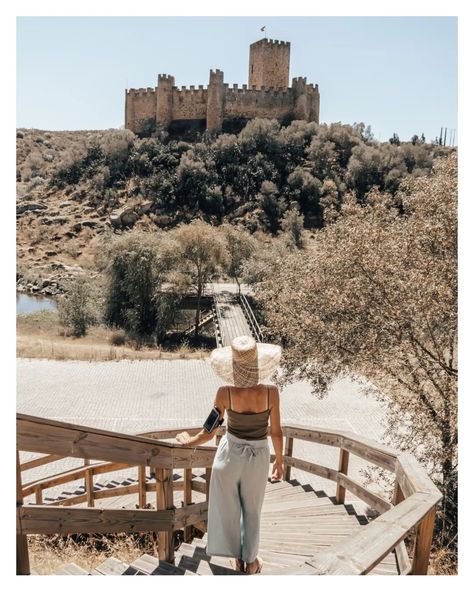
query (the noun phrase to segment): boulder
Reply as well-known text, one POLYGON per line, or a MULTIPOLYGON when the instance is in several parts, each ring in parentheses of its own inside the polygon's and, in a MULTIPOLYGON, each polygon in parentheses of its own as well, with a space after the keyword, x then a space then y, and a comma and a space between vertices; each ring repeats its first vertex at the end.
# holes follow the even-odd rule
POLYGON ((135 212, 133 208, 130 207, 126 207, 121 211, 120 218, 123 225, 132 225, 137 221, 139 217, 137 213, 135 212))
POLYGON ((98 224, 96 221, 88 219, 89 220, 83 220, 82 222, 82 226, 85 227, 95 228, 98 224))
POLYGON ((47 206, 43 204, 37 203, 33 203, 29 202, 31 203, 20 204, 22 205, 17 205, 17 215, 20 215, 27 211, 39 211, 47 209, 47 206))
POLYGON ((153 201, 149 200, 148 200, 141 203, 138 208, 140 214, 144 214, 149 212, 153 205, 153 201))

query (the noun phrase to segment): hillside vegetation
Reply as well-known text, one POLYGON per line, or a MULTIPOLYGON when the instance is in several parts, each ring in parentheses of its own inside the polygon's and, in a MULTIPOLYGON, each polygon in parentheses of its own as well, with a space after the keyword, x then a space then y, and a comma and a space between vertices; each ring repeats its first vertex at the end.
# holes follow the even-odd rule
MULTIPOLYGON (((17 131, 17 201, 19 276, 20 285, 37 285, 38 277, 73 274, 77 268, 94 270, 93 254, 107 238, 134 227, 146 231, 171 228, 199 217, 216 226, 225 221, 240 225, 252 233, 260 231, 274 235, 280 232, 289 211, 300 213, 307 229, 317 229, 337 216, 347 194, 354 194, 359 202, 364 202, 367 192, 375 187, 394 195, 403 178, 423 176, 431 170, 434 160, 449 149, 419 141, 396 144, 376 142, 364 124, 345 125, 338 123, 327 125, 296 121, 284 128, 277 121, 254 119, 237 135, 223 134, 217 137, 205 136, 193 143, 168 139, 163 137, 140 139, 128 130, 57 132, 21 129, 17 131)), ((56 293, 55 278, 47 285, 49 293, 56 293)))

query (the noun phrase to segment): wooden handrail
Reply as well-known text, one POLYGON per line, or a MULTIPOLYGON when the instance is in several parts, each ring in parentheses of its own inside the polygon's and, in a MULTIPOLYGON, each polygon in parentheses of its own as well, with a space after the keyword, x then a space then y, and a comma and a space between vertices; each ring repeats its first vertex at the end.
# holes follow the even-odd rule
MULTIPOLYGON (((190 535, 190 525, 202 526, 207 521, 207 503, 212 465, 216 447, 202 446, 192 447, 160 440, 173 438, 179 431, 198 432, 200 427, 166 429, 131 435, 118 433, 21 414, 17 414, 17 450, 43 453, 48 456, 20 465, 17 453, 17 517, 18 573, 30 573, 25 535, 34 533, 159 531, 159 558, 173 558, 173 529, 182 528, 190 535), (30 469, 32 462, 53 458, 77 457, 87 460, 92 458, 102 461, 65 472, 21 486, 21 471, 30 469), (145 504, 147 491, 156 491, 157 510, 104 510, 93 507, 95 499, 128 493, 138 493, 140 509, 145 504), (116 487, 112 490, 93 492, 93 476, 131 467, 138 467, 138 484, 116 487), (78 479, 85 478, 86 492, 69 500, 43 505, 42 500, 43 489, 78 479), (185 491, 184 508, 175 508, 173 504, 173 488, 185 491), (195 482, 191 477, 192 467, 206 468, 205 483, 195 482), (207 501, 194 505, 192 501, 192 490, 205 492, 207 501), (184 468, 184 479, 173 485, 172 472, 174 468, 184 468), (145 466, 155 471, 156 483, 145 483, 145 466), (23 505, 23 498, 34 493, 37 504, 23 505), (87 501, 89 508, 75 508, 68 505, 87 501)), ((337 487, 336 503, 344 503, 347 490, 377 510, 381 514, 355 536, 345 540, 323 553, 318 553, 305 562, 305 570, 313 569, 315 574, 366 574, 394 549, 401 573, 421 574, 427 571, 436 507, 442 495, 413 456, 352 433, 340 430, 318 429, 293 423, 281 425, 286 439, 283 460, 285 465, 284 478, 289 481, 292 466, 334 481, 337 487), (347 475, 351 453, 395 474, 395 488, 391 503, 347 475), (293 456, 293 439, 309 441, 338 448, 340 452, 338 468, 325 467, 293 456), (411 566, 403 540, 412 529, 418 530, 411 566)), ((216 432, 218 441, 225 431, 221 426, 216 432)))

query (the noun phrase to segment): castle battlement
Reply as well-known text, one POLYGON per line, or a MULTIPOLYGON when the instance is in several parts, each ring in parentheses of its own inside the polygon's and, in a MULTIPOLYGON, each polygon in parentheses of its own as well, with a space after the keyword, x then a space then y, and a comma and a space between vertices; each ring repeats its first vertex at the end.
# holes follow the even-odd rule
POLYGON ((146 87, 148 88, 140 88, 132 89, 134 88, 127 89, 127 94, 132 94, 137 94, 156 93, 156 89, 151 87, 146 87))
POLYGON ((290 47, 290 42, 264 38, 251 44, 251 46, 260 45, 267 45, 275 47, 290 47))
POLYGON ((248 84, 229 84, 224 82, 224 72, 219 69, 209 69, 209 85, 176 86, 174 76, 165 73, 159 74, 156 88, 126 89, 126 102, 125 127, 137 133, 145 128, 150 130, 150 121, 166 128, 177 122, 180 129, 185 129, 187 125, 194 129, 207 129, 211 131, 220 131, 228 124, 231 129, 244 125, 247 120, 257 117, 275 119, 286 122, 295 119, 319 122, 319 90, 317 84, 307 84, 306 77, 294 77, 289 85, 290 42, 264 38, 250 44, 249 71, 248 84))

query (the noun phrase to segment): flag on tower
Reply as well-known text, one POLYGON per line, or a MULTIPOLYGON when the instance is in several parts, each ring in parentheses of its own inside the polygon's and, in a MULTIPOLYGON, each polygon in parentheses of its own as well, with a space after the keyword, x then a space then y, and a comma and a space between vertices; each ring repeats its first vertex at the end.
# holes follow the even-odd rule
POLYGON ((265 31, 266 26, 262 26, 264 27, 260 27, 262 28, 260 29, 262 32, 265 31))

